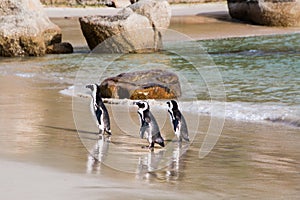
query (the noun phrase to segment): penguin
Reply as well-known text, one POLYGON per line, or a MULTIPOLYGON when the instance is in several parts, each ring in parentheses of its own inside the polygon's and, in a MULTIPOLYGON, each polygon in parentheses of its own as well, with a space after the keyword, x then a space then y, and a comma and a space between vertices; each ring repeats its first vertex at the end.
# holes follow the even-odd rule
POLYGON ((101 97, 100 93, 100 89, 99 85, 95 84, 90 84, 85 86, 88 88, 92 91, 91 98, 92 96, 91 106, 91 110, 93 114, 95 114, 97 121, 97 125, 99 129, 99 134, 102 134, 103 132, 103 131, 111 135, 110 122, 109 114, 108 113, 107 109, 104 104, 101 97))
POLYGON ((149 144, 149 149, 153 149, 155 143, 159 144, 162 147, 164 147, 164 140, 162 137, 160 133, 159 127, 154 117, 150 111, 150 109, 149 104, 145 101, 141 101, 133 103, 138 106, 138 112, 140 119, 141 126, 140 129, 140 136, 141 138, 145 138, 148 140, 149 144))
POLYGON ((182 142, 182 138, 183 139, 188 142, 189 142, 188 130, 186 122, 184 117, 180 111, 178 107, 178 103, 174 100, 172 100, 167 102, 168 107, 168 111, 170 115, 171 122, 173 125, 173 127, 175 134, 180 142, 182 142))

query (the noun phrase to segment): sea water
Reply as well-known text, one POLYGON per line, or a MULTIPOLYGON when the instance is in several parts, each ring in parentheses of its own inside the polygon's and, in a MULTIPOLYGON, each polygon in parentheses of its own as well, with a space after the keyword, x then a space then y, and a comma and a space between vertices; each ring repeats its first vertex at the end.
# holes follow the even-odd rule
POLYGON ((182 94, 179 99, 180 105, 184 112, 195 112, 205 115, 210 115, 212 107, 219 104, 225 104, 225 117, 237 120, 263 122, 274 122, 295 127, 300 127, 300 34, 289 34, 287 35, 280 35, 225 39, 198 41, 179 41, 165 44, 165 48, 162 52, 147 54, 101 54, 90 54, 88 50, 75 50, 74 54, 58 55, 47 55, 43 57, 33 58, 29 57, 23 58, 1 58, 0 74, 17 76, 32 79, 36 81, 51 81, 58 84, 51 84, 47 89, 59 88, 62 93, 72 95, 87 94, 84 85, 93 82, 99 83, 104 79, 121 73, 147 69, 165 69, 175 73, 180 77, 182 94), (221 98, 214 98, 213 94, 221 93, 221 98), (82 90, 77 89, 82 86, 82 90))

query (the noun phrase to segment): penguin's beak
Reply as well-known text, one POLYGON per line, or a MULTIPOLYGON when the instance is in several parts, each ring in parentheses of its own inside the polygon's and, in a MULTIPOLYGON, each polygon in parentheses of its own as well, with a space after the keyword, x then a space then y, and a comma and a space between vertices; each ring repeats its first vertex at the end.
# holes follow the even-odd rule
POLYGON ((167 101, 166 103, 169 108, 170 106, 170 101, 167 101))
POLYGON ((139 108, 143 105, 141 103, 137 101, 138 102, 133 102, 133 105, 135 105, 139 107, 139 108))
POLYGON ((91 89, 91 91, 93 87, 91 86, 93 85, 88 84, 90 85, 86 85, 86 88, 91 89))

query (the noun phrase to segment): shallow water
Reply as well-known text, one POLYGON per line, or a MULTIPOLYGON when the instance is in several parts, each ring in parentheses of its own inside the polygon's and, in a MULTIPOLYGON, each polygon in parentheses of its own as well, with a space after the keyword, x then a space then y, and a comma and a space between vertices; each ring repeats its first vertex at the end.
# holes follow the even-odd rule
MULTIPOLYGON (((1 75, 10 75, 42 81, 49 80, 61 84, 76 85, 75 93, 86 93, 87 91, 81 89, 86 84, 93 82, 101 82, 104 78, 117 75, 121 73, 145 69, 164 69, 175 72, 179 76, 183 94, 179 100, 184 104, 183 108, 190 112, 195 111, 204 114, 211 114, 211 109, 226 99, 226 117, 239 120, 263 122, 268 121, 299 127, 300 115, 300 101, 299 96, 300 86, 299 82, 300 68, 300 52, 299 48, 300 34, 268 36, 201 41, 191 41, 187 36, 169 31, 170 38, 175 36, 187 41, 179 42, 166 42, 164 51, 158 53, 138 55, 139 54, 107 55, 91 54, 80 52, 69 55, 50 55, 40 58, 1 59, 1 75), (187 105, 192 101, 199 101, 196 108, 187 105)), ((64 87, 61 92, 73 95, 73 87, 68 88, 64 87)), ((219 113, 224 111, 219 109, 219 113)))

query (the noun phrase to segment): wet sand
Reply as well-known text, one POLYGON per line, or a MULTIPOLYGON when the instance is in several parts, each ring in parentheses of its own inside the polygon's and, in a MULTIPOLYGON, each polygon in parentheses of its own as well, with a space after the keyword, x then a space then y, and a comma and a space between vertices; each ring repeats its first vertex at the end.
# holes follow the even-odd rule
POLYGON ((144 140, 139 139, 135 129, 139 125, 135 108, 111 104, 107 105, 112 118, 113 135, 107 143, 97 139, 95 125, 91 126, 92 120, 89 120, 89 98, 79 98, 79 104, 72 108, 72 97, 61 95, 57 89, 48 89, 50 82, 41 83, 27 78, 20 78, 12 76, 0 76, 0 86, 2 93, 0 100, 1 152, 0 166, 1 184, 1 197, 7 199, 18 199, 22 197, 33 199, 80 199, 84 198, 93 199, 114 199, 121 196, 125 199, 180 199, 184 198, 193 199, 203 198, 208 199, 246 199, 265 198, 279 199, 283 198, 295 199, 299 196, 300 160, 299 142, 300 140, 299 129, 268 123, 249 123, 226 120, 221 136, 212 151, 203 159, 199 159, 199 149, 205 138, 210 118, 201 115, 197 119, 185 112, 189 123, 192 119, 200 120, 197 135, 189 149, 185 144, 180 148, 176 142, 172 142, 173 136, 168 122, 165 110, 153 112, 159 119, 159 123, 165 123, 162 131, 168 145, 174 145, 170 152, 164 148, 157 147, 152 153, 140 146, 147 144, 144 140), (147 171, 161 164, 164 166, 164 158, 172 158, 170 164, 160 170, 148 173, 147 171), (74 123, 72 109, 80 118, 75 117, 80 138, 74 123), (122 116, 130 115, 128 119, 116 117, 116 112, 122 116), (130 173, 118 170, 125 167, 130 173), (93 156, 97 157, 103 164, 95 160, 93 156), (178 156, 180 152, 184 152, 182 156, 178 156))
MULTIPOLYGON (((129 199, 242 199, 297 199, 300 194, 300 170, 299 129, 277 124, 267 123, 254 123, 226 120, 221 136, 211 152, 203 159, 199 159, 199 149, 205 138, 210 118, 209 116, 193 116, 186 113, 188 120, 199 120, 199 128, 191 147, 187 148, 178 146, 176 142, 172 142, 171 128, 166 118, 165 110, 155 111, 161 123, 166 122, 163 130, 164 136, 172 147, 171 152, 161 148, 156 148, 153 154, 140 146, 147 144, 137 136, 138 117, 134 108, 117 105, 108 105, 109 111, 113 117, 116 113, 128 117, 126 121, 118 117, 114 117, 112 123, 114 131, 112 138, 98 140, 95 127, 91 125, 88 106, 89 102, 87 98, 79 98, 77 106, 72 107, 72 97, 60 94, 59 91, 68 85, 8 75, 4 76, 0 75, 0 88, 1 92, 0 101, 0 143, 1 147, 0 156, 0 183, 1 199, 92 199, 114 199, 118 198, 129 199), (169 165, 158 171, 148 173, 147 171, 160 165, 164 165, 166 155, 173 160, 169 165), (131 173, 123 172, 117 168, 130 169, 131 173), (114 147, 117 156, 108 154, 114 147), (103 160, 104 165, 94 159, 93 156, 103 160), (77 128, 73 118, 74 110, 76 119, 77 128), (179 152, 184 152, 182 156, 178 156, 179 152)), ((220 15, 215 13, 213 16, 173 17, 171 27, 196 39, 212 37, 234 36, 237 32, 233 27, 246 28, 239 30, 242 35, 255 34, 259 32, 269 34, 299 31, 299 28, 276 28, 255 26, 224 20, 224 14, 220 15), (190 23, 191 27, 187 30, 181 30, 180 23, 190 23), (215 29, 223 25, 223 29, 215 29), (215 16, 222 16, 221 20, 215 16)), ((73 43, 78 50, 87 48, 80 31, 77 17, 64 19, 59 17, 52 20, 62 27, 64 40, 73 43)), ((185 14, 177 10, 180 15, 185 14)))

